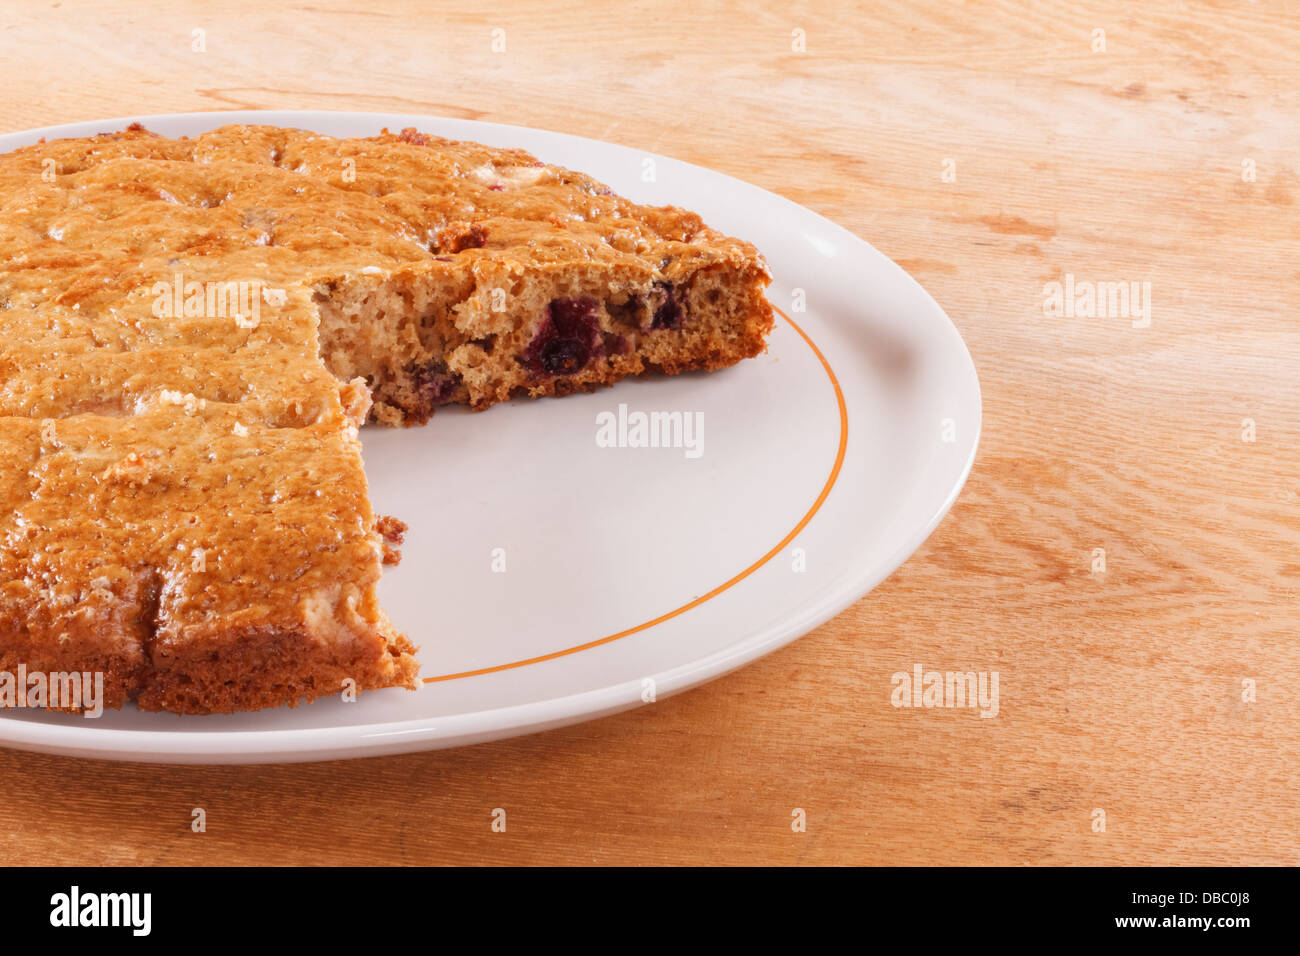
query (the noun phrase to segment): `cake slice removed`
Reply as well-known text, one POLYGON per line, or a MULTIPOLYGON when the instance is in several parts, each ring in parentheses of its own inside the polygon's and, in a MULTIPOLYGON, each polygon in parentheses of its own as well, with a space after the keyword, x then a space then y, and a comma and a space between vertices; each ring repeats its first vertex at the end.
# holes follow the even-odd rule
POLYGON ((230 126, 190 139, 169 139, 135 126, 120 133, 42 143, 0 156, 0 570, 0 671, 102 672, 106 707, 136 699, 140 707, 195 714, 250 710, 360 690, 416 686, 415 650, 381 611, 375 589, 402 525, 371 512, 357 431, 360 423, 417 424, 450 402, 482 409, 515 396, 564 395, 639 374, 719 369, 761 352, 772 323, 766 264, 752 246, 708 229, 693 212, 632 204, 583 174, 544 164, 529 154, 404 132, 346 140, 278 127, 230 126))

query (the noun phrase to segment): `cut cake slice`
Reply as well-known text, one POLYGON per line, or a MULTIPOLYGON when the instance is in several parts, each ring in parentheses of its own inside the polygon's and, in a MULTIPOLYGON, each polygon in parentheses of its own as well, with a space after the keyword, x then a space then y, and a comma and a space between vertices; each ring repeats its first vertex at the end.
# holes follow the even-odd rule
POLYGON ((102 671, 108 707, 135 699, 141 708, 204 714, 254 709, 358 689, 415 685, 414 649, 381 612, 374 590, 391 552, 382 534, 400 523, 375 518, 368 500, 356 427, 363 422, 417 424, 448 402, 484 408, 513 396, 567 394, 642 373, 721 368, 760 352, 772 323, 765 263, 752 246, 707 229, 692 212, 634 205, 582 174, 543 164, 526 153, 403 133, 345 140, 276 127, 229 126, 192 139, 166 139, 134 126, 123 133, 38 144, 0 157, 0 555, 0 670, 102 671))

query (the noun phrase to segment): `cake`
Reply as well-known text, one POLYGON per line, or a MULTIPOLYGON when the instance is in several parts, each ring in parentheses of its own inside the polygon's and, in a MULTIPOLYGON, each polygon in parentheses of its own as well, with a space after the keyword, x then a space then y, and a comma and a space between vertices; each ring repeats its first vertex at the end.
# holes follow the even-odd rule
POLYGON ((0 614, 0 671, 103 672, 106 705, 190 713, 224 713, 287 704, 341 692, 416 685, 415 650, 380 608, 375 592, 384 564, 396 562, 404 525, 371 512, 358 435, 361 424, 419 425, 446 403, 483 409, 512 397, 562 395, 610 384, 627 375, 719 369, 761 352, 772 323, 765 262, 751 245, 709 229, 690 211, 633 204, 584 174, 545 164, 528 153, 404 132, 344 140, 276 126, 229 126, 192 138, 169 139, 134 125, 123 132, 41 143, 0 156, 0 614))

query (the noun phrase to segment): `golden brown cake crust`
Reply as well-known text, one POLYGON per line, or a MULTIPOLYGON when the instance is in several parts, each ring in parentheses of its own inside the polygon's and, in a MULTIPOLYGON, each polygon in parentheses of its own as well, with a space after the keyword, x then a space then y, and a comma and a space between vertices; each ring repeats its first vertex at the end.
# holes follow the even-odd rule
POLYGON ((771 323, 766 266, 752 246, 709 229, 690 211, 632 205, 586 175, 543 164, 528 153, 444 140, 412 131, 346 140, 276 127, 230 126, 190 139, 167 139, 138 127, 102 136, 42 143, 0 156, 0 493, 0 670, 22 661, 51 670, 103 669, 111 707, 136 697, 141 707, 200 713, 253 709, 338 693, 348 679, 361 689, 415 684, 413 650, 386 619, 373 593, 384 562, 395 562, 401 523, 379 522, 370 510, 356 429, 365 418, 390 424, 420 422, 446 401, 482 408, 515 395, 567 394, 643 372, 719 368, 760 352, 771 323))

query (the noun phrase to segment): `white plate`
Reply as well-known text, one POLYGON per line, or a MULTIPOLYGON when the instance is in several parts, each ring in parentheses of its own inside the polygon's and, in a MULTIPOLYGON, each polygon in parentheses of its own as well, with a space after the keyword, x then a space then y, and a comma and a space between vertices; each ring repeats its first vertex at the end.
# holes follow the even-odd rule
POLYGON ((417 115, 280 111, 182 114, 113 119, 0 135, 0 152, 38 140, 118 130, 134 120, 169 136, 199 133, 230 122, 287 125, 345 137, 411 126, 440 135, 529 150, 547 161, 588 172, 637 202, 687 206, 720 230, 750 240, 766 255, 775 278, 768 295, 782 311, 766 355, 721 373, 632 381, 592 394, 502 405, 480 414, 447 409, 422 429, 363 431, 373 505, 410 523, 402 565, 386 574, 380 595, 391 616, 422 647, 423 687, 233 716, 189 717, 124 710, 96 720, 21 710, 0 718, 0 745, 101 758, 194 763, 301 761, 416 751, 503 738, 618 712, 702 683, 788 643, 852 604, 894 570, 923 542, 954 501, 974 458, 982 417, 977 373, 957 331, 933 299, 901 269, 856 236, 784 198, 707 169, 597 141, 533 129, 417 115), (703 413, 702 454, 693 459, 681 448, 597 447, 597 415, 628 410, 703 413))

